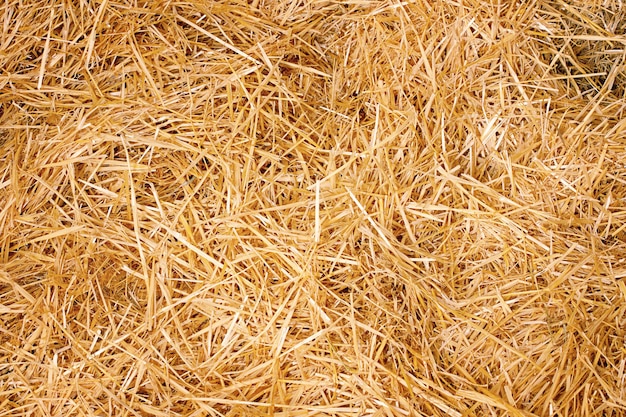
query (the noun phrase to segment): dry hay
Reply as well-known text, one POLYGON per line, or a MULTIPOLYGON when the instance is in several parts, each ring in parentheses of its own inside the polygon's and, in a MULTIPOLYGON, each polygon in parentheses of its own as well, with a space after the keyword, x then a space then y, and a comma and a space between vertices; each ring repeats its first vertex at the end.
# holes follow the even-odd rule
POLYGON ((0 5, 0 416, 626 416, 626 266, 625 11, 618 0, 573 1, 317 1, 257 0, 242 2, 105 0, 41 1, 19 0, 0 5))

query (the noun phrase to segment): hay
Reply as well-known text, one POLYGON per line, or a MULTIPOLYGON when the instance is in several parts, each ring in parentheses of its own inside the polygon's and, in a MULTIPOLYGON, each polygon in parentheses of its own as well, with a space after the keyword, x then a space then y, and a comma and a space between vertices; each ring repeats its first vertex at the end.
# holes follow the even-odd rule
POLYGON ((322 1, 48 1, 4 2, 0 9, 0 416, 626 416, 626 191, 625 10, 618 1, 322 1))

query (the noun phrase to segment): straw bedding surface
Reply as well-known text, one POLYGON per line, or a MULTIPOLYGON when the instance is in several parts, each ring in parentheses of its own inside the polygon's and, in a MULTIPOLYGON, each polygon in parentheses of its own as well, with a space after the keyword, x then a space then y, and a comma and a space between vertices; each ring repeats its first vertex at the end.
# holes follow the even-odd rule
POLYGON ((265 0, 241 1, 4 1, 0 12, 0 416, 626 416, 626 117, 626 15, 620 1, 464 0, 371 1, 265 0))

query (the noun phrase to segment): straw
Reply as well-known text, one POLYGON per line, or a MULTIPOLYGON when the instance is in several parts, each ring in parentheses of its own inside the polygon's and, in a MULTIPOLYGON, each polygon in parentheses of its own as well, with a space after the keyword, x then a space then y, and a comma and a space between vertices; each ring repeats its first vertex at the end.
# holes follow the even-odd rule
POLYGON ((4 2, 0 13, 0 416, 617 416, 626 414, 626 278, 625 11, 619 2, 362 1, 142 2, 130 1, 61 1, 4 2))

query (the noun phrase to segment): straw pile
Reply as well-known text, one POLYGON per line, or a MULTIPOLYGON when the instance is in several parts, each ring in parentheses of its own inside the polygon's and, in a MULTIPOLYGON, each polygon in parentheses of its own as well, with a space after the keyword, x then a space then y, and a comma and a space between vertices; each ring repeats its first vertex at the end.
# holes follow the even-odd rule
POLYGON ((379 1, 273 0, 231 1, 4 1, 0 17, 0 416, 626 416, 626 75, 626 17, 620 1, 452 0, 379 1))

